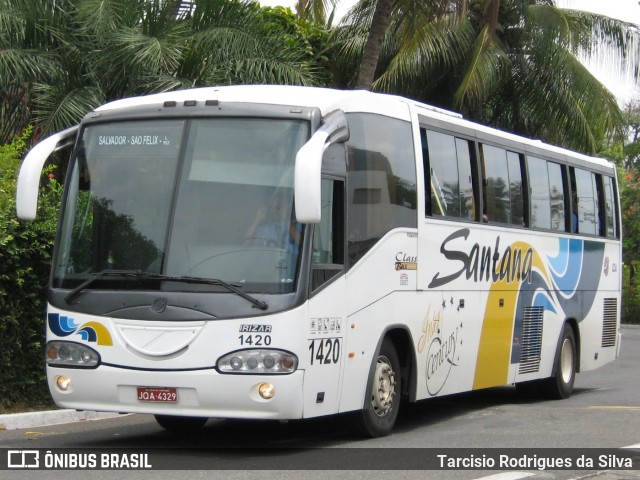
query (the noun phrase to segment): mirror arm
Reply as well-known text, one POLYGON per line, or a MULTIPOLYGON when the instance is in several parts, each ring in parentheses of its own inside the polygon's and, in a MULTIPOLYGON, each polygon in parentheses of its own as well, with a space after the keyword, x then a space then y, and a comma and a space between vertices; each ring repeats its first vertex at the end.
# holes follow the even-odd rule
POLYGON ((18 178, 16 197, 16 211, 18 218, 25 220, 32 220, 36 218, 39 189, 42 171, 45 163, 53 152, 65 147, 69 144, 68 140, 75 136, 79 127, 75 126, 46 138, 34 146, 26 156, 21 166, 18 178))

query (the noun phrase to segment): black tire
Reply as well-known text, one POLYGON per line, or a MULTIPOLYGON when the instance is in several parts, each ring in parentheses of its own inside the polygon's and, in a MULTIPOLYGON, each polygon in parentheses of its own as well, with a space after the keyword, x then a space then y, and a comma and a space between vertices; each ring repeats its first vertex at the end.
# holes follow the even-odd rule
POLYGON ((544 379, 525 382, 516 384, 517 393, 523 398, 538 399, 562 399, 569 398, 572 394, 576 371, 577 361, 577 351, 574 331, 569 324, 565 324, 563 330, 554 361, 553 373, 551 377, 544 379))
POLYGON ((165 429, 174 432, 191 432, 199 430, 204 426, 208 419, 205 417, 189 417, 183 416, 161 415, 154 415, 155 418, 158 424, 165 429))
POLYGON ((399 411, 401 386, 400 363, 395 347, 389 338, 384 338, 379 351, 372 366, 364 401, 364 408, 353 415, 353 425, 357 434, 369 437, 382 437, 390 434, 393 428, 399 411))
POLYGON ((577 364, 577 351, 575 335, 573 329, 569 324, 565 324, 563 330, 554 364, 554 374, 549 378, 543 381, 541 385, 543 394, 548 398, 555 399, 565 399, 571 396, 575 379, 577 364))

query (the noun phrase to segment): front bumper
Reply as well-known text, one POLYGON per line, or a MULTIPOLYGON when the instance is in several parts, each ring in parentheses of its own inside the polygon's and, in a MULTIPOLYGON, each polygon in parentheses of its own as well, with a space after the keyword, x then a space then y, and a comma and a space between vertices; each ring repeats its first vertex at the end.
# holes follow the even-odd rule
POLYGON ((266 419, 296 419, 303 417, 303 387, 304 371, 300 370, 288 375, 236 375, 220 374, 214 369, 183 371, 155 371, 126 369, 103 365, 95 369, 76 369, 47 367, 48 384, 53 398, 60 407, 84 410, 225 418, 266 419), (177 401, 172 403, 140 401, 137 392, 138 387, 164 387, 177 388, 177 401), (274 397, 266 401, 258 393, 258 385, 269 382, 275 389, 274 397), (71 379, 71 385, 67 391, 61 391, 56 384, 56 378, 63 374, 71 379))

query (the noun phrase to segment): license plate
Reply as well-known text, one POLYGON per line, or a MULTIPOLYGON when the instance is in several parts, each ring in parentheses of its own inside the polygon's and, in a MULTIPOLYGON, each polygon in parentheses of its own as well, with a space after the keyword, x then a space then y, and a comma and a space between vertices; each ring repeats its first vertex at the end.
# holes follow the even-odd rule
POLYGON ((177 402, 177 389, 172 387, 137 387, 137 396, 139 401, 146 402, 152 402, 173 403, 177 402))

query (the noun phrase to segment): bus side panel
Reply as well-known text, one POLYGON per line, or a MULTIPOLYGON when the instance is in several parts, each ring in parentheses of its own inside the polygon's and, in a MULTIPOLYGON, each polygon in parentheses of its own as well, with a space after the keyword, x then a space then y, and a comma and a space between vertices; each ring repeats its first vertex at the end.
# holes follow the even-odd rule
POLYGON ((482 326, 482 317, 476 313, 481 311, 482 297, 481 292, 467 291, 422 292, 419 296, 419 304, 416 306, 419 332, 415 337, 417 341, 416 348, 417 356, 416 395, 418 399, 462 392, 471 390, 473 386, 476 359, 478 354, 478 347, 482 326))
POLYGON ((347 328, 346 309, 347 290, 345 277, 341 276, 309 300, 305 331, 305 345, 301 345, 300 360, 300 368, 304 368, 305 372, 304 389, 304 417, 307 418, 336 413, 338 409, 342 384, 342 371, 345 360, 345 332, 347 328))
POLYGON ((620 289, 621 285, 621 265, 619 244, 615 242, 605 242, 604 256, 600 273, 600 285, 592 306, 586 313, 584 321, 579 324, 581 341, 580 360, 580 371, 588 371, 599 367, 615 359, 618 352, 621 299, 620 289))
POLYGON ((396 229, 384 236, 346 275, 348 298, 348 314, 345 338, 345 361, 342 392, 340 404, 340 412, 344 412, 362 409, 365 398, 365 392, 371 366, 378 346, 385 332, 391 328, 400 328, 410 332, 414 345, 417 340, 421 318, 416 315, 416 304, 417 232, 412 229, 396 229))
POLYGON ((470 342, 475 342, 477 350, 473 389, 485 388, 551 376, 560 335, 565 321, 571 321, 577 325, 582 370, 595 368, 615 358, 619 312, 619 247, 617 242, 556 235, 542 232, 533 232, 525 238, 519 230, 486 225, 467 224, 427 219, 421 227, 420 253, 425 252, 429 260, 419 262, 418 287, 454 299, 471 290, 479 292, 480 299, 473 309, 464 309, 462 324, 466 326, 475 318, 481 321, 481 332, 465 340, 465 350, 470 342))

